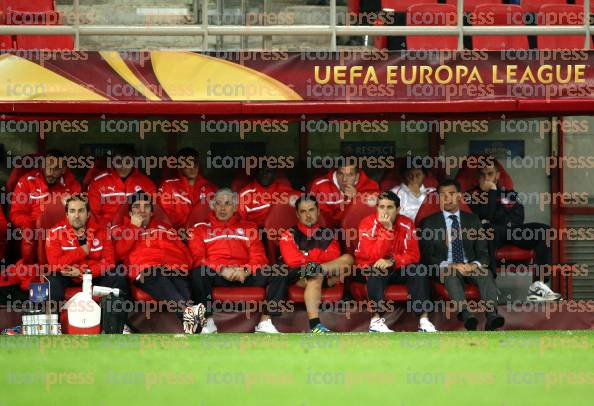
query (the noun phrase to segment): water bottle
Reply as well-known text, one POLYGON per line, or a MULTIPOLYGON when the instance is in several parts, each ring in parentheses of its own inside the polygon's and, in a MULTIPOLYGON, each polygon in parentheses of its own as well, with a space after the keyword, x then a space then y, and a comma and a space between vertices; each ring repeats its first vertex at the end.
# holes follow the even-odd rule
POLYGON ((82 286, 82 291, 87 294, 92 295, 92 275, 90 271, 91 270, 85 270, 85 271, 82 278, 83 279, 82 286))

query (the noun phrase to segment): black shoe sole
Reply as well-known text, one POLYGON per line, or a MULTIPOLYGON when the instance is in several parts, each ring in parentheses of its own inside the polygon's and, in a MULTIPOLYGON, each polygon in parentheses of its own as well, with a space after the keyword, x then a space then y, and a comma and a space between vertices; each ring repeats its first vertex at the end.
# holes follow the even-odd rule
POLYGON ((502 316, 498 316, 487 320, 486 324, 485 325, 485 331, 493 331, 503 326, 505 322, 505 320, 502 316))
POLYGON ((464 322, 464 327, 469 331, 476 331, 477 329, 478 323, 478 319, 474 317, 470 316, 472 317, 468 317, 464 322))

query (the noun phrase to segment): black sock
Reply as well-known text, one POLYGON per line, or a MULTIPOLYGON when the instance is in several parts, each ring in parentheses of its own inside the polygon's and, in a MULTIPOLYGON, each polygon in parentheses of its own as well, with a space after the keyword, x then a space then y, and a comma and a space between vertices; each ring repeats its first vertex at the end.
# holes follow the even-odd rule
POLYGON ((309 319, 309 324, 311 329, 313 329, 316 325, 320 323, 320 319, 318 318, 312 318, 314 319, 309 319))

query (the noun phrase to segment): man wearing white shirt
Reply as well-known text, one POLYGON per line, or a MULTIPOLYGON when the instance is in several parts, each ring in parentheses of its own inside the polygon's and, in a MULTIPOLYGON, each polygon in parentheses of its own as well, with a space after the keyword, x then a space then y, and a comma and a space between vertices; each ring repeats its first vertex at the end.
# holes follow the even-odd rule
POLYGON ((414 221, 418 211, 429 193, 434 192, 436 189, 429 187, 425 187, 424 182, 426 174, 424 168, 418 168, 405 166, 403 174, 404 178, 404 182, 400 185, 396 186, 391 190, 400 198, 400 214, 405 216, 414 221))
POLYGON ((459 184, 453 180, 444 180, 438 187, 439 200, 441 211, 429 216, 422 221, 420 243, 422 263, 431 269, 438 265, 440 279, 444 282, 450 298, 457 306, 459 320, 464 322, 466 330, 476 330, 479 321, 468 309, 464 292, 464 282, 471 282, 478 285, 483 307, 486 313, 486 319, 485 330, 494 330, 504 325, 505 319, 497 313, 497 290, 493 277, 488 269, 489 260, 488 247, 479 218, 474 214, 460 211, 460 204, 461 196, 459 184))

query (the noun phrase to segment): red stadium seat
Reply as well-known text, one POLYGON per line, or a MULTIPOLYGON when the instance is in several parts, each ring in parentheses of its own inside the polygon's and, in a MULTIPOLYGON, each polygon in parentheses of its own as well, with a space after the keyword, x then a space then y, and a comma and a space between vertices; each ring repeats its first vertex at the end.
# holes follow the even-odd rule
POLYGON ((12 36, 6 35, 2 35, 4 36, 0 36, 0 50, 3 50, 14 49, 14 44, 12 36))
POLYGON ((187 222, 186 227, 191 228, 196 224, 200 222, 207 222, 208 220, 211 209, 208 204, 203 202, 198 202, 193 208, 188 217, 188 221, 187 222))
POLYGON ((55 5, 54 0, 4 0, 4 6, 6 9, 31 12, 51 11, 55 10, 55 5))
MULTIPOLYGON (((584 4, 584 0, 575 0, 574 4, 582 7, 583 10, 584 4)), ((590 14, 593 14, 594 12, 594 2, 591 1, 590 4, 590 14)))
POLYGON ((346 253, 353 254, 356 248, 358 241, 358 228, 361 221, 366 217, 376 212, 376 208, 375 204, 369 204, 372 202, 364 202, 358 197, 347 209, 341 224, 345 240, 346 253))
MULTIPOLYGON (((407 11, 407 26, 455 26, 457 23, 457 14, 455 6, 443 4, 416 4, 409 7, 407 11)), ((406 39, 407 50, 453 50, 457 49, 458 36, 454 35, 426 36, 408 35, 406 39)))
MULTIPOLYGON (((473 284, 467 283, 463 285, 464 287, 465 296, 467 300, 480 300, 480 292, 477 286, 473 284)), ((446 301, 450 300, 447 290, 444 284, 438 282, 434 282, 432 286, 433 290, 433 295, 446 301)))
MULTIPOLYGON (((51 202, 44 206, 43 210, 38 218, 36 222, 36 230, 44 230, 44 234, 46 232, 60 222, 65 219, 65 212, 63 203, 59 202, 51 202)), ((44 239, 35 241, 37 252, 37 263, 42 265, 47 264, 47 258, 45 250, 45 237, 44 239)))
MULTIPOLYGON (((460 184, 462 191, 466 191, 478 185, 479 169, 475 167, 471 168, 468 167, 468 161, 464 160, 455 178, 460 184)), ((509 174, 498 160, 495 160, 495 164, 499 170, 500 174, 499 184, 504 188, 509 190, 514 188, 513 181, 509 174)), ((486 158, 486 155, 473 155, 471 156, 479 158, 482 156, 486 158)))
POLYGON ((97 158, 94 162, 94 166, 88 169, 83 179, 81 186, 83 191, 87 191, 88 187, 94 178, 106 169, 107 163, 105 158, 97 158))
MULTIPOLYGON (((333 303, 338 301, 343 298, 344 288, 343 284, 339 283, 331 287, 323 288, 321 294, 321 303, 333 303)), ((290 285, 288 292, 288 300, 298 303, 304 303, 304 293, 305 289, 296 285, 290 285)))
POLYGON ((362 0, 348 0, 348 9, 349 13, 358 14, 360 13, 360 1, 362 0))
MULTIPOLYGON (((382 9, 391 11, 400 12, 406 12, 409 7, 415 5, 420 4, 421 0, 382 0, 381 3, 382 9)), ((437 0, 422 0, 422 4, 423 3, 432 3, 437 4, 437 0)))
MULTIPOLYGON (((384 292, 385 300, 390 301, 408 301, 408 291, 406 285, 402 284, 392 284, 387 286, 384 292)), ((351 282, 350 289, 354 299, 358 301, 364 301, 368 300, 367 284, 360 282, 351 282)))
MULTIPOLYGON (((38 49, 61 50, 70 50, 74 48, 74 40, 72 36, 64 35, 47 35, 43 36, 35 35, 15 35, 15 43, 17 49, 38 49)), ((60 13, 52 11, 40 12, 31 12, 13 11, 9 10, 7 14, 7 24, 12 25, 61 25, 62 16, 60 13)))
MULTIPOLYGON (((539 25, 553 26, 570 25, 582 25, 584 20, 583 5, 568 5, 551 4, 544 5, 539 9, 538 20, 539 25)), ((537 35, 537 45, 538 49, 584 49, 585 39, 585 35, 537 35)), ((594 47, 590 35, 590 49, 594 47)))
POLYGON ((267 245, 266 247, 267 255, 271 264, 275 264, 278 257, 278 247, 281 235, 283 231, 289 229, 297 224, 298 220, 297 221, 296 211, 294 207, 288 204, 277 204, 272 207, 264 223, 264 228, 267 238, 267 245))
POLYGON ((233 192, 237 192, 237 193, 246 186, 252 181, 251 177, 247 175, 243 169, 239 170, 233 179, 230 187, 233 192))
POLYGON ((212 293, 213 295, 213 300, 227 302, 262 302, 265 298, 265 289, 261 287, 213 287, 212 293))
POLYGON ((506 245, 496 250, 496 257, 497 261, 518 262, 532 262, 534 255, 534 251, 517 247, 510 245, 506 245))
POLYGON ((522 0, 521 5, 525 12, 530 13, 537 13, 542 5, 547 5, 553 4, 560 5, 566 5, 568 1, 564 0, 522 0))
MULTIPOLYGON (((514 5, 492 4, 483 4, 475 7, 469 18, 472 26, 490 26, 499 25, 503 26, 520 25, 524 25, 524 12, 521 6, 514 5)), ((496 50, 525 49, 529 49, 528 39, 526 35, 472 35, 473 50, 496 50)))
MULTIPOLYGON (((501 4, 504 2, 501 0, 464 0, 463 5, 463 12, 466 13, 473 11, 475 7, 479 5, 492 4, 501 4)), ((446 4, 452 5, 456 7, 457 5, 457 0, 446 0, 446 4)))

